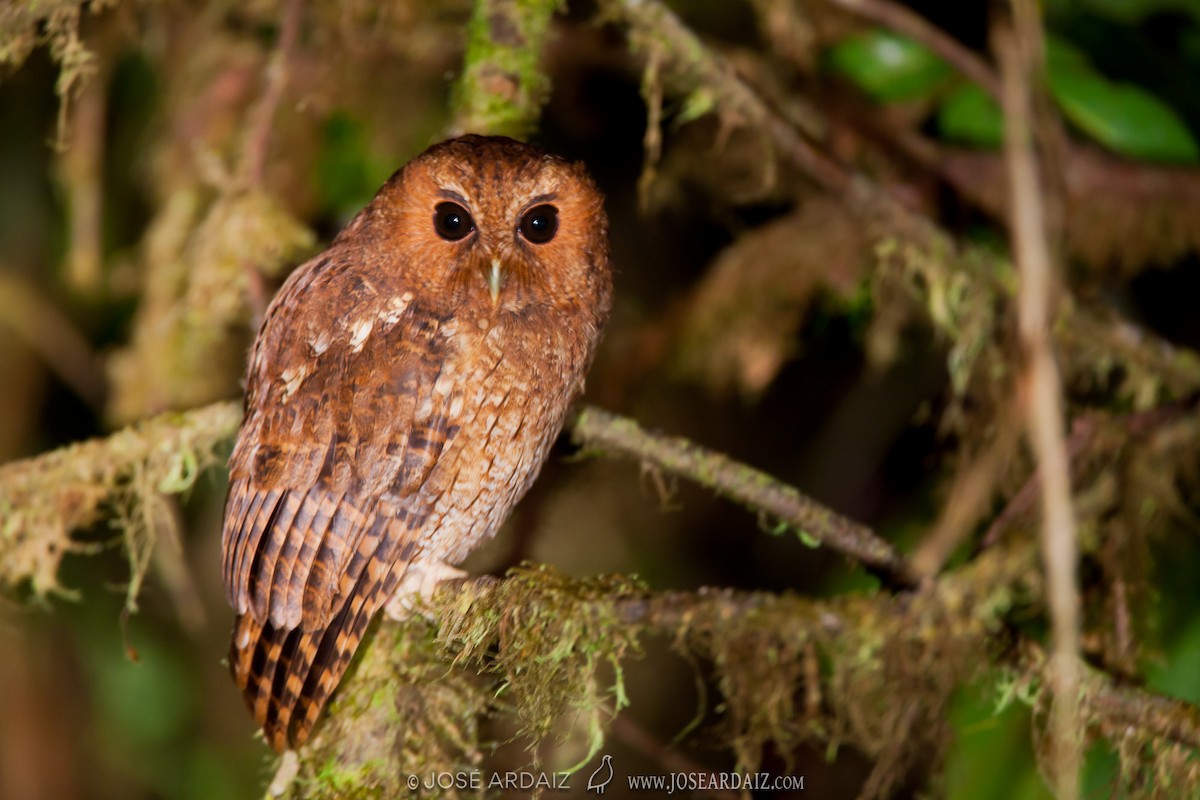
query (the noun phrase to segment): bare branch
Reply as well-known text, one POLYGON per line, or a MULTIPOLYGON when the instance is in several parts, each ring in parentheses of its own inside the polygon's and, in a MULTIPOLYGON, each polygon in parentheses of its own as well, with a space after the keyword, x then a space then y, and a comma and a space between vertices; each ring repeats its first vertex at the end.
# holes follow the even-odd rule
POLYGON ((104 401, 105 378, 97 357, 88 341, 69 318, 32 285, 0 265, 0 325, 10 328, 29 348, 40 356, 51 371, 92 409, 99 409, 104 401))
POLYGON ((266 85, 261 99, 254 109, 243 152, 243 169, 247 181, 251 186, 260 187, 263 182, 273 120, 287 83, 289 61, 296 45, 302 8, 302 0, 285 0, 278 41, 266 72, 266 85))
POLYGON ((1076 580, 1078 544, 1064 427, 1064 409, 1061 380, 1052 347, 1051 330, 1054 321, 1056 278, 1044 223, 1046 213, 1033 139, 1034 116, 1031 84, 1043 71, 1039 12, 1032 0, 1013 0, 1017 31, 1015 37, 998 33, 1004 93, 1006 155, 1009 175, 1013 249, 1020 279, 1018 298, 1019 336, 1026 364, 1019 379, 1030 442, 1038 462, 1042 488, 1042 545, 1054 646, 1048 672, 1054 696, 1050 727, 1053 746, 1051 770, 1058 797, 1073 800, 1078 796, 1082 750, 1078 692, 1080 681, 1080 600, 1076 580))

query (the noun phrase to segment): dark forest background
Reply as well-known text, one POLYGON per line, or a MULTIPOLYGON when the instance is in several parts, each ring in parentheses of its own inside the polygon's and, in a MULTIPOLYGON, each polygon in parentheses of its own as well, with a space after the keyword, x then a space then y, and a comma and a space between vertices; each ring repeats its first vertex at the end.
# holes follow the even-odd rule
MULTIPOLYGON (((275 767, 222 663, 232 616, 220 585, 219 533, 232 407, 208 405, 238 399, 245 353, 264 302, 291 269, 325 245, 399 165, 453 130, 513 132, 587 166, 609 199, 617 304, 584 401, 754 466, 892 544, 921 579, 898 581, 828 543, 825 530, 723 499, 708 480, 645 458, 608 458, 587 431, 564 435, 540 480, 497 539, 467 565, 495 576, 525 562, 552 565, 566 576, 529 580, 536 601, 553 581, 636 574, 640 591, 690 607, 701 587, 723 587, 739 626, 654 621, 615 659, 592 660, 605 709, 629 700, 596 750, 587 708, 544 727, 534 749, 548 768, 581 763, 573 795, 606 752, 623 774, 763 768, 772 775, 803 775, 808 797, 1048 798, 1055 769, 1041 659, 1053 640, 1037 555, 1036 458, 1024 441, 1022 369, 1001 97, 1004 31, 1021 33, 1006 3, 863 0, 722 0, 655 3, 556 3, 386 2, 0 2, 0 462, 0 668, 0 798, 234 798, 260 796, 275 767), (771 613, 735 615, 762 592, 811 604, 813 631, 796 635, 771 613), (490 101, 469 67, 495 63, 528 93, 490 101), (491 6, 530 24, 507 54, 482 10, 491 6), (152 417, 156 421, 100 449, 41 455, 152 417), (488 101, 518 106, 516 123, 489 115, 488 101), (822 610, 849 628, 816 633, 822 610)), ((1061 372, 1080 552, 1081 656, 1087 672, 1081 797, 1187 797, 1199 793, 1200 675, 1200 541, 1197 537, 1200 368, 1200 4, 1191 0, 1049 0, 1041 5, 1045 69, 1033 79, 1035 140, 1057 277, 1051 333, 1061 372)), ((485 771, 530 763, 529 719, 500 701, 465 749, 485 771)), ((366 793, 381 785, 369 770, 323 785, 342 757, 323 750, 305 763, 299 795, 366 793)), ((490 640, 475 669, 505 650, 490 640)))

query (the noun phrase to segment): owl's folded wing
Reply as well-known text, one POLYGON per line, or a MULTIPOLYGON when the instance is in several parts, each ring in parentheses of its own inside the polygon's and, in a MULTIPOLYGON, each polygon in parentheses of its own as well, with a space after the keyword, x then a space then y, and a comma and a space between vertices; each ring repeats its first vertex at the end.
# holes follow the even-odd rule
POLYGON ((424 490, 441 454, 458 430, 448 417, 453 407, 461 408, 460 388, 442 376, 454 356, 435 316, 417 307, 379 312, 375 304, 338 298, 349 315, 333 320, 307 303, 309 316, 300 316, 297 297, 321 277, 318 263, 290 281, 272 307, 253 358, 247 388, 247 415, 230 463, 230 483, 223 535, 223 570, 228 599, 238 613, 230 664, 250 706, 276 748, 302 741, 344 671, 368 623, 420 551, 424 524, 437 495, 424 490))
POLYGON ((301 296, 323 277, 319 270, 307 270, 283 288, 268 317, 248 377, 246 418, 230 463, 230 484, 223 536, 224 578, 229 601, 236 610, 279 627, 311 630, 326 626, 345 602, 347 589, 373 558, 409 560, 434 496, 423 489, 445 446, 457 432, 449 411, 462 408, 461 387, 442 375, 455 354, 435 315, 412 305, 389 317, 376 303, 341 297, 338 303, 351 310, 340 319, 328 317, 301 296), (380 516, 390 521, 388 525, 375 524, 380 516))

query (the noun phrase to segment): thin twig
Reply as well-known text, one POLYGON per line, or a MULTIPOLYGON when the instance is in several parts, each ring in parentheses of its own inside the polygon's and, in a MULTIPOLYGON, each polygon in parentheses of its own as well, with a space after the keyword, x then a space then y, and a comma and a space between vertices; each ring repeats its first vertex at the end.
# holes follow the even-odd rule
POLYGON ((659 47, 651 46, 648 52, 641 90, 647 110, 647 118, 643 142, 643 164, 637 187, 639 207, 644 211, 650 209, 650 195, 662 154, 662 129, 663 89, 659 76, 662 53, 659 47))
POLYGON ((986 513, 1006 464, 1012 458, 1017 440, 1006 417, 1001 419, 995 438, 967 465, 958 471, 942 511, 933 527, 913 553, 912 562, 915 570, 922 575, 933 575, 940 571, 957 547, 964 541, 986 513))
POLYGON ((605 0, 601 6, 627 23, 630 42, 641 52, 658 51, 661 56, 661 75, 665 86, 678 95, 701 98, 693 93, 700 89, 704 92, 703 99, 709 102, 716 101, 718 110, 740 124, 764 130, 781 155, 826 189, 842 193, 849 188, 850 176, 842 167, 803 138, 794 127, 772 111, 723 58, 709 50, 690 29, 683 25, 675 14, 660 3, 643 0, 605 0))
POLYGON ((266 71, 266 83, 262 97, 255 108, 250 122, 243 152, 243 167, 246 181, 251 186, 261 186, 264 179, 266 162, 274 117, 282 98, 287 82, 287 67, 297 39, 303 0, 288 0, 284 6, 278 41, 266 71))
MULTIPOLYGON (((65 189, 69 222, 69 247, 66 257, 66 277, 71 288, 82 296, 97 296, 102 289, 105 180, 104 162, 106 142, 109 91, 115 55, 108 51, 103 58, 99 58, 93 74, 81 87, 72 125, 66 133, 70 144, 59 153, 57 174, 65 189)), ((101 49, 112 51, 113 24, 105 24, 89 37, 89 47, 94 51, 101 49)))
MULTIPOLYGON (((283 12, 278 41, 266 71, 266 83, 262 97, 255 108, 249 125, 242 155, 245 182, 250 188, 261 188, 264 182, 267 157, 274 118, 287 84, 288 66, 298 38, 303 0, 287 0, 283 12)), ((244 262, 243 267, 246 278, 248 299, 252 312, 251 326, 257 327, 269 301, 263 276, 255 264, 244 262)))
POLYGON ((646 431, 634 421, 590 407, 582 411, 572 424, 572 438, 578 444, 632 457, 690 479, 750 508, 770 515, 810 535, 819 542, 860 563, 895 586, 912 587, 918 580, 909 563, 888 543, 865 526, 835 512, 767 474, 679 437, 670 437, 646 431))
MULTIPOLYGON (((985 549, 998 545, 1004 534, 1018 523, 1028 519, 1041 500, 1042 494, 1042 482, 1040 472, 1035 470, 1012 498, 992 521, 981 541, 981 547, 985 549)), ((1097 429, 1097 418, 1081 417, 1074 421, 1071 434, 1067 441, 1067 452, 1070 463, 1075 464, 1078 458, 1091 444, 1097 429)))
POLYGON ((7 271, 0 264, 0 327, 9 328, 34 352, 42 358, 48 368, 69 388, 92 409, 99 410, 103 404, 106 382, 99 360, 87 339, 75 326, 73 322, 28 281, 7 271))
POLYGON ((1051 327, 1055 314, 1055 277, 1044 223, 1045 211, 1033 138, 1034 115, 1031 83, 1041 72, 1042 54, 1038 10, 1033 0, 1013 0, 1017 33, 997 32, 1004 87, 1006 159, 1009 173, 1013 247, 1020 280, 1018 293, 1019 337, 1026 361, 1021 380, 1029 440, 1039 465, 1042 487, 1042 545, 1047 581, 1047 596, 1053 634, 1053 657, 1047 665, 1053 699, 1050 728, 1053 749, 1050 766, 1058 797, 1062 800, 1078 798, 1082 751, 1079 719, 1080 647, 1080 601, 1076 580, 1078 553, 1076 522, 1072 504, 1069 465, 1064 433, 1064 408, 1060 375, 1052 350, 1051 327))
POLYGON ((925 46, 953 66, 966 77, 976 83, 999 102, 1001 95, 1001 83, 994 70, 985 60, 916 13, 905 7, 887 0, 827 0, 832 4, 863 18, 876 22, 925 46))
MULTIPOLYGON (((613 718, 611 729, 614 736, 633 749, 654 760, 672 773, 709 774, 715 775, 715 771, 699 764, 678 751, 670 748, 638 724, 627 714, 618 714, 613 718)), ((737 800, 738 794, 732 791, 716 789, 704 795, 725 800, 737 800)))

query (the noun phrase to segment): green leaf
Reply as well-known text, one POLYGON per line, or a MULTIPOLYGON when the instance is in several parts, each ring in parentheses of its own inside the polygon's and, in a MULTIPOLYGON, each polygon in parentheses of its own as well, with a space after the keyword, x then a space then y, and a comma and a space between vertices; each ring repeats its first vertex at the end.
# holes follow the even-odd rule
POLYGON ((1155 96, 1136 86, 1109 81, 1085 63, 1053 61, 1049 63, 1049 84, 1052 95, 1068 119, 1085 134, 1117 153, 1140 159, 1181 163, 1195 163, 1200 157, 1200 150, 1190 132, 1173 110, 1155 96))
POLYGON ((1166 646, 1166 656, 1161 662, 1151 664, 1147 669, 1147 685, 1154 690, 1193 703, 1200 702, 1200 619, 1196 619, 1173 641, 1166 646))
MULTIPOLYGON (((1189 163, 1200 161, 1200 148, 1189 130, 1171 108, 1150 93, 1136 86, 1110 81, 1092 67, 1085 54, 1063 39, 1047 37, 1046 54, 1050 92, 1066 118, 1084 134, 1118 154, 1143 160, 1189 163)), ((936 120, 939 132, 945 139, 985 147, 1000 147, 1003 140, 1003 115, 997 103, 978 86, 970 85, 952 91, 937 109, 936 120)))
POLYGON ((1068 41, 1052 34, 1047 34, 1045 38, 1045 58, 1048 68, 1052 70, 1061 67, 1081 67, 1087 69, 1091 69, 1089 58, 1084 51, 1068 41))
POLYGON ((939 131, 944 138, 980 147, 997 148, 1002 145, 1004 132, 1003 114, 998 104, 980 86, 969 84, 956 89, 942 102, 937 111, 936 120, 939 131))
POLYGON ((831 48, 827 55, 829 67, 848 78, 876 100, 887 102, 914 100, 928 97, 947 83, 953 76, 953 70, 942 60, 923 46, 911 40, 886 31, 878 30, 847 38, 831 48))

